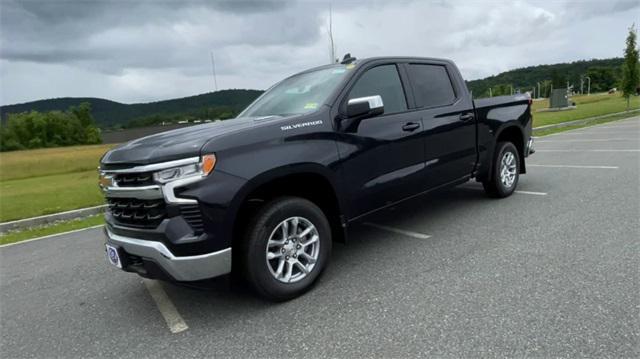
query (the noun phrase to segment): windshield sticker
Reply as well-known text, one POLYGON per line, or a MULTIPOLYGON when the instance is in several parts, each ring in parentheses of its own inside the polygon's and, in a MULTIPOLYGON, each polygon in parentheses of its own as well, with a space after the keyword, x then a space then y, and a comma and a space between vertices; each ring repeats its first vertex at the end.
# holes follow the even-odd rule
POLYGON ((289 125, 281 126, 281 131, 286 131, 305 127, 316 126, 323 124, 323 120, 319 120, 315 121, 301 123, 298 123, 289 125))
POLYGON ((317 109, 318 105, 316 102, 310 102, 304 105, 304 109, 317 109))

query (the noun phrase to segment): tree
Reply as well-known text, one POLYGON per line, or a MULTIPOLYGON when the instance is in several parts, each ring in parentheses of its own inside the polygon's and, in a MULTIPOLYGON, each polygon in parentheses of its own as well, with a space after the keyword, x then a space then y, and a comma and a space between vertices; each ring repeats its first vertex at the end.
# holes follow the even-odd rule
POLYGON ((624 60, 622 71, 623 76, 622 77, 621 87, 625 98, 627 102, 627 109, 630 109, 630 96, 636 93, 640 82, 640 64, 639 66, 640 58, 637 43, 637 35, 635 31, 635 24, 629 29, 629 33, 626 40, 626 44, 624 60))
POLYGON ((567 87, 567 77, 565 73, 558 70, 559 69, 553 69, 551 73, 551 81, 554 89, 565 88, 567 87))
POLYGON ((89 104, 83 103, 76 107, 72 107, 65 112, 61 111, 39 112, 33 111, 14 114, 9 114, 6 125, 0 126, 0 151, 6 151, 37 148, 100 143, 100 130, 95 126, 89 104))
POLYGON ((590 67, 587 71, 587 75, 590 79, 591 89, 592 92, 604 92, 609 90, 615 87, 619 79, 616 69, 608 67, 598 66, 590 67))

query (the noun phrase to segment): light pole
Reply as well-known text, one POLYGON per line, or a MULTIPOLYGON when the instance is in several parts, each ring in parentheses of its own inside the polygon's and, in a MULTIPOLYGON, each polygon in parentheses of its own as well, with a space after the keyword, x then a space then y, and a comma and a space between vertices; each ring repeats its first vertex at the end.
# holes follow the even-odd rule
POLYGON ((540 82, 537 82, 538 94, 538 98, 542 97, 541 96, 540 89, 540 82))
POLYGON ((215 65, 214 56, 213 51, 210 52, 211 58, 212 72, 214 83, 214 91, 217 91, 218 89, 217 79, 215 65))
POLYGON ((590 93, 590 81, 591 81, 589 76, 585 76, 585 77, 588 81, 588 92, 587 94, 589 97, 590 93))

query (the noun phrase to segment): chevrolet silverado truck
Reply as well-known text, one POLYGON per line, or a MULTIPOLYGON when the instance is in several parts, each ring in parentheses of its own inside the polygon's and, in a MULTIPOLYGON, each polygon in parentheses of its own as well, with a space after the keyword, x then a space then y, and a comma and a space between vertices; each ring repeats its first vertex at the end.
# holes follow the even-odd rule
POLYGON ((505 197, 514 193, 520 174, 526 173, 525 158, 533 151, 531 101, 527 94, 473 100, 459 71, 452 61, 432 58, 390 57, 357 60, 349 56, 343 62, 311 69, 286 78, 263 93, 235 119, 204 124, 152 135, 119 146, 104 154, 100 164, 100 184, 108 203, 105 228, 107 261, 123 270, 151 278, 175 282, 196 282, 234 272, 251 285, 259 295, 278 302, 299 296, 311 287, 328 264, 333 240, 345 241, 349 225, 374 212, 419 195, 476 179, 491 197, 505 197))

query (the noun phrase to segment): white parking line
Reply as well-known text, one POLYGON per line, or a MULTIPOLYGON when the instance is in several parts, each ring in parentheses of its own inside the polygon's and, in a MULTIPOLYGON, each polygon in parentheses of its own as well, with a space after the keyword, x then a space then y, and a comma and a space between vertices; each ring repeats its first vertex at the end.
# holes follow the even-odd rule
POLYGON ((364 225, 370 226, 379 229, 395 233, 400 234, 419 239, 427 239, 431 237, 432 236, 421 233, 410 231, 405 230, 392 227, 384 226, 369 222, 364 223, 364 225))
POLYGON ((535 141, 536 144, 543 143, 555 143, 578 142, 600 142, 623 141, 640 141, 640 139, 638 138, 612 138, 608 139, 576 139, 554 140, 543 140, 535 141))
MULTIPOLYGON (((549 194, 545 192, 523 191, 519 190, 515 190, 514 193, 530 195, 545 196, 549 194)), ((484 191, 484 190, 481 186, 471 185, 466 184, 458 187, 459 188, 467 189, 472 190, 484 191)))
POLYGON ((526 166, 529 167, 534 167, 555 168, 566 168, 587 169, 617 169, 620 167, 616 166, 603 166, 581 165, 551 165, 535 164, 531 164, 527 163, 526 166))
POLYGON ((156 305, 164 318, 171 333, 178 333, 188 329, 187 325, 178 312, 176 308, 162 287, 159 281, 144 279, 144 283, 156 305))
POLYGON ((536 152, 640 152, 640 149, 588 149, 578 150, 574 149, 570 150, 562 149, 536 149, 536 152))
POLYGON ((513 193, 523 194, 534 195, 541 196, 545 196, 549 193, 542 192, 524 191, 517 190, 513 193))

